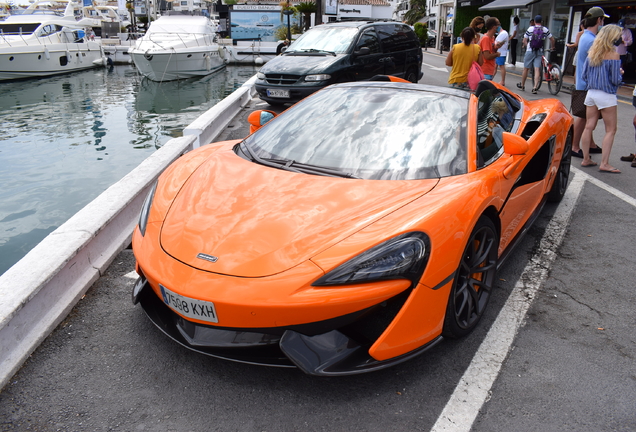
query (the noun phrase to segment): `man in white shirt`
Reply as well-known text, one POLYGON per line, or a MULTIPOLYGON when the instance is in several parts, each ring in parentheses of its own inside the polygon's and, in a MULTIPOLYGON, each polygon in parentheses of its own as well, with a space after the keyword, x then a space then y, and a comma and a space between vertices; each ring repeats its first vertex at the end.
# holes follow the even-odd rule
POLYGON ((498 68, 501 72, 501 79, 499 83, 500 85, 505 86, 506 72, 506 60, 508 53, 509 35, 507 31, 503 29, 500 24, 498 28, 498 34, 495 40, 495 46, 500 56, 496 58, 496 63, 498 68))

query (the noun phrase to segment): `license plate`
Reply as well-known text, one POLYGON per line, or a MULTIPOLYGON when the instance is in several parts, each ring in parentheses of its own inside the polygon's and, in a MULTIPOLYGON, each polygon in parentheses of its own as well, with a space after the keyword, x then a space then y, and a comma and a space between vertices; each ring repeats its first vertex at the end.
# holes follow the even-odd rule
POLYGON ((275 89, 267 89, 267 94, 269 97, 286 98, 290 98, 289 90, 275 89))
POLYGON ((218 323, 218 319, 214 305, 212 302, 197 300, 182 296, 173 292, 161 285, 159 285, 162 295, 164 303, 174 311, 186 317, 208 322, 218 323))

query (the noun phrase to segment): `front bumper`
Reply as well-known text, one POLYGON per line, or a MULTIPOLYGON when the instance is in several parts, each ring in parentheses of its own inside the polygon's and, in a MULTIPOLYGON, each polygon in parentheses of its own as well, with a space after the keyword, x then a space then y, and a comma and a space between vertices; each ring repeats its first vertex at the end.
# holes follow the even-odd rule
POLYGON ((133 289, 133 303, 139 302, 149 318, 159 329, 176 342, 191 350, 214 357, 245 363, 282 367, 297 367, 311 375, 325 376, 358 374, 390 367, 417 356, 441 341, 441 336, 418 348, 401 356, 379 361, 369 355, 368 350, 377 338, 393 320, 410 294, 409 290, 375 306, 343 316, 319 322, 284 327, 262 328, 227 328, 207 325, 188 321, 172 311, 154 292, 145 278, 141 275, 133 289))
POLYGON ((321 85, 292 86, 272 85, 265 83, 256 83, 255 86, 256 91, 261 99, 269 103, 270 102, 276 104, 295 103, 306 97, 327 86, 327 84, 321 85), (267 89, 281 90, 285 90, 289 91, 290 98, 285 98, 271 97, 267 95, 267 89))

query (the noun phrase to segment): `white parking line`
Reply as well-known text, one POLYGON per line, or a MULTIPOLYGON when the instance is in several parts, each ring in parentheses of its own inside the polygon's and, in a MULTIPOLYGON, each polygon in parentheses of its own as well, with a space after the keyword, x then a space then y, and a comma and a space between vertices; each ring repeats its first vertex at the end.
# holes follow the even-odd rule
MULTIPOLYGON (((573 167, 575 175, 568 187, 566 193, 546 229, 538 251, 528 263, 505 304, 461 379, 450 399, 431 430, 433 432, 450 431, 457 432, 470 430, 481 408, 489 397, 491 388, 501 369, 502 364, 509 352, 515 337, 538 290, 545 280, 552 263, 556 256, 556 251, 560 246, 586 180, 598 185, 590 176, 573 167)), ((614 195, 623 194, 615 189, 614 195)), ((632 197, 625 196, 633 201, 632 197)))
POLYGON ((636 199, 628 195, 617 189, 612 187, 592 176, 579 169, 573 168, 572 169, 576 174, 577 177, 583 177, 587 181, 610 193, 629 204, 636 207, 636 199))

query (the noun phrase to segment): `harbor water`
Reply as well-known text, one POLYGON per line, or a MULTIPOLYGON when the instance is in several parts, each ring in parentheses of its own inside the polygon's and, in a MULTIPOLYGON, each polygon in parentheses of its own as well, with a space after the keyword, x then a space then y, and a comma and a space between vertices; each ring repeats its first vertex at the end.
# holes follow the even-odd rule
POLYGON ((182 135, 182 130, 204 112, 235 90, 257 72, 256 66, 229 66, 223 71, 203 78, 157 83, 141 78, 133 66, 125 65, 46 78, 0 83, 0 220, 0 275, 25 255, 46 236, 111 185, 119 180, 170 139, 182 135))

